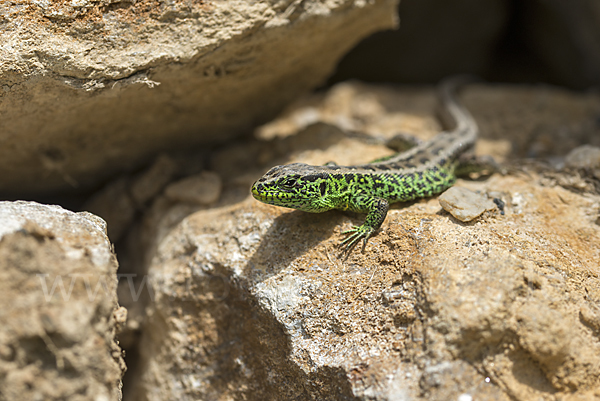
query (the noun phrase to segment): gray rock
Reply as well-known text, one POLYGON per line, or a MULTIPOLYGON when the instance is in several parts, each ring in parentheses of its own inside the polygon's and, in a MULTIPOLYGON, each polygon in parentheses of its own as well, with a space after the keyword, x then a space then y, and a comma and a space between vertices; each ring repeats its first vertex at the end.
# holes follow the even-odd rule
POLYGON ((493 61, 498 41, 501 40, 510 17, 511 8, 508 2, 501 0, 455 0, 451 2, 440 0, 406 0, 401 2, 399 9, 401 21, 401 29, 378 33, 363 41, 341 61, 336 78, 340 79, 358 78, 371 81, 412 82, 435 82, 441 80, 451 72, 463 71, 483 75, 493 61))

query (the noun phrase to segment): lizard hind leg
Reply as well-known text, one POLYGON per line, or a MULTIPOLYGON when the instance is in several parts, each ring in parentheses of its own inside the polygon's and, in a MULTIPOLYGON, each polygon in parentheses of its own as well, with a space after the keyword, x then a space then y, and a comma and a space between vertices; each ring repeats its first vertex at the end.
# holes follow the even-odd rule
POLYGON ((490 156, 485 155, 483 156, 476 156, 472 154, 463 154, 458 159, 458 164, 455 170, 455 176, 467 176, 470 178, 476 179, 482 177, 488 176, 496 172, 500 171, 500 165, 490 156))
POLYGON ((423 143, 421 140, 414 136, 408 134, 402 133, 398 133, 393 137, 389 139, 385 142, 386 147, 387 147, 398 153, 395 154, 379 158, 370 162, 371 163, 377 163, 384 162, 392 158, 397 156, 397 154, 402 153, 411 149, 423 143))
POLYGON ((391 149, 397 152, 402 152, 406 151, 423 143, 423 141, 416 137, 412 135, 404 133, 399 133, 386 141, 386 146, 391 149))

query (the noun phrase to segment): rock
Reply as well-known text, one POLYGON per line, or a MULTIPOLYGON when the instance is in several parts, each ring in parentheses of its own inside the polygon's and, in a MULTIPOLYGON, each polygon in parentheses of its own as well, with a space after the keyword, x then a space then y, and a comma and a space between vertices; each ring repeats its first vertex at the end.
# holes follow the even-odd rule
POLYGON ((126 313, 118 307, 116 296, 117 276, 117 263, 105 231, 105 222, 89 213, 74 213, 55 206, 43 205, 31 202, 0 202, 0 321, 0 398, 4 400, 121 400, 121 379, 125 369, 119 346, 115 339, 116 323, 122 324, 126 313))
POLYGON ((127 231, 133 223, 138 207, 131 197, 129 192, 130 184, 130 180, 126 177, 122 177, 108 184, 101 190, 95 194, 83 205, 83 209, 99 216, 107 222, 107 232, 112 242, 117 242, 127 231))
MULTIPOLYGON (((594 307, 590 299, 599 296, 596 267, 598 230, 586 214, 600 203, 598 195, 591 199, 512 177, 494 177, 479 188, 495 188, 510 195, 525 194, 528 202, 507 209, 506 217, 463 227, 438 214, 437 200, 390 212, 382 232, 370 241, 365 254, 352 254, 347 262, 337 256, 341 231, 356 223, 335 213, 312 215, 246 202, 240 205, 199 212, 187 218, 163 240, 149 273, 155 285, 156 296, 143 347, 146 360, 141 393, 155 400, 169 396, 180 399, 230 397, 251 392, 250 399, 285 399, 294 393, 300 398, 335 399, 339 393, 363 399, 384 399, 398 388, 414 399, 452 399, 467 393, 475 399, 530 399, 556 393, 592 394, 596 390, 600 352, 593 330, 579 320, 580 311, 594 307), (568 271, 580 278, 568 279, 568 271)), ((586 313, 586 320, 594 321, 594 314, 586 313)))
POLYGON ((600 147, 587 145, 583 145, 574 149, 566 156, 565 161, 566 167, 585 170, 590 172, 594 177, 600 180, 600 147))
POLYGON ((566 156, 565 160, 567 167, 578 168, 588 168, 593 169, 600 168, 600 148, 598 147, 587 145, 583 145, 574 149, 566 156))
POLYGON ((48 192, 72 187, 89 188, 121 171, 131 171, 159 152, 224 141, 250 132, 255 125, 271 118, 287 103, 322 83, 332 72, 338 59, 359 40, 372 32, 395 26, 396 0, 322 2, 229 1, 225 2, 149 1, 83 0, 65 3, 4 1, 0 6, 0 60, 0 141, 4 144, 0 149, 0 185, 3 190, 20 194, 48 192))
POLYGON ((513 4, 502 0, 457 0, 450 2, 439 0, 403 0, 398 8, 402 28, 376 33, 365 39, 343 58, 331 82, 358 79, 371 82, 422 83, 436 82, 455 72, 468 72, 498 82, 546 82, 581 90, 596 87, 600 82, 600 53, 597 48, 600 41, 600 7, 595 0, 579 0, 567 2, 559 0, 535 0, 513 4))
MULTIPOLYGON (((140 347, 141 369, 135 376, 134 400, 249 399, 473 400, 592 399, 600 397, 600 346, 598 340, 600 287, 598 262, 600 233, 597 223, 600 195, 596 192, 575 193, 558 186, 544 186, 543 173, 527 168, 527 174, 494 175, 483 181, 458 180, 461 187, 502 198, 505 214, 493 214, 472 224, 458 224, 441 210, 435 197, 392 208, 379 232, 369 242, 364 253, 355 251, 344 260, 338 246, 343 232, 365 218, 337 212, 310 214, 262 204, 251 199, 233 203, 228 192, 240 190, 231 178, 219 201, 211 208, 196 211, 174 225, 172 215, 182 215, 178 204, 153 217, 154 232, 160 233, 147 264, 154 295, 140 347)), ((297 133, 287 123, 281 136, 272 124, 268 131, 272 139, 253 144, 259 154, 270 154, 279 159, 322 164, 330 160, 361 163, 387 154, 382 146, 364 143, 364 138, 330 135, 320 142, 310 135, 337 121, 385 137, 393 137, 393 127, 418 127, 411 132, 425 140, 441 129, 430 116, 434 105, 428 92, 404 92, 358 84, 345 84, 304 105, 313 109, 310 126, 296 119, 297 133)), ((499 89, 479 86, 465 92, 467 107, 476 99, 473 114, 486 130, 490 120, 481 119, 482 103, 496 110, 509 99, 534 96, 540 88, 499 89)), ((526 127, 542 125, 549 110, 537 106, 527 112, 526 127)), ((254 171, 246 164, 226 177, 255 174, 258 179, 265 167, 257 156, 254 171)), ((587 110, 589 98, 575 96, 570 110, 587 110)), ((512 140, 511 124, 497 124, 498 135, 512 140)), ((549 91, 546 105, 563 95, 549 91)), ((553 116, 558 121, 569 121, 573 113, 553 116)), ((486 137, 488 144, 501 139, 486 137)), ((283 119, 298 112, 291 110, 283 119)))
POLYGON ((218 201, 222 188, 221 178, 218 174, 210 172, 203 172, 203 173, 185 178, 169 185, 165 190, 166 197, 175 202, 182 202, 204 204, 208 205, 218 201))
POLYGON ((448 212, 460 221, 467 222, 472 220, 478 217, 486 211, 491 211, 496 209, 495 203, 485 197, 475 193, 465 188, 455 186, 447 190, 438 197, 439 204, 448 212))
POLYGON ((518 85, 496 85, 494 90, 486 96, 474 89, 465 93, 464 99, 468 108, 479 115, 479 123, 481 130, 481 136, 484 140, 495 139, 491 142, 477 144, 478 150, 492 155, 497 160, 503 160, 495 155, 502 146, 508 153, 503 156, 508 159, 533 158, 545 160, 566 155, 571 150, 585 143, 600 147, 600 127, 597 123, 597 117, 600 106, 600 96, 592 93, 581 94, 556 87, 541 85, 532 86, 518 85))
POLYGON ((156 197, 174 177, 177 171, 177 164, 167 156, 158 156, 156 161, 150 167, 140 174, 132 181, 130 191, 131 197, 138 206, 141 207, 148 203, 156 197))
POLYGON ((133 176, 121 176, 109 183, 84 203, 83 209, 99 216, 107 222, 108 234, 112 242, 118 242, 134 223, 137 212, 141 211, 155 199, 173 178, 177 172, 179 167, 176 162, 167 156, 161 155, 146 169, 133 176))

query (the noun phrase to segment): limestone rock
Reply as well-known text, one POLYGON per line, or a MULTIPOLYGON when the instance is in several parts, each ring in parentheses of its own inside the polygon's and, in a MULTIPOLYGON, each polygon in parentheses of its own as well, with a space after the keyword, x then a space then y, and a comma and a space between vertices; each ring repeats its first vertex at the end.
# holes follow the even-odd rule
POLYGON ((7 400, 117 400, 121 398, 121 379, 125 368, 115 336, 116 324, 123 324, 127 312, 118 308, 116 296, 117 279, 116 274, 117 264, 105 231, 105 225, 102 220, 88 213, 74 213, 55 206, 43 205, 31 202, 0 202, 0 321, 0 399, 7 400))
POLYGON ((241 205, 199 212, 185 219, 162 243, 149 275, 155 280, 156 297, 144 345, 147 365, 142 382, 151 399, 225 398, 243 394, 252 399, 288 399, 293 393, 302 399, 335 399, 339 393, 360 398, 387 399, 397 388, 414 398, 425 393, 425 399, 452 399, 467 393, 475 399, 530 399, 558 393, 592 394, 599 390, 597 380, 600 370, 600 347, 594 325, 579 321, 580 310, 588 321, 595 322, 598 292, 598 229, 589 216, 597 213, 600 197, 586 198, 558 188, 545 188, 522 179, 494 177, 479 188, 501 190, 507 198, 525 195, 518 204, 512 203, 505 216, 495 216, 470 226, 458 225, 440 212, 435 199, 390 212, 381 233, 370 241, 365 254, 353 254, 346 262, 337 255, 341 231, 355 223, 335 213, 316 215, 282 210, 248 201, 241 205))
POLYGON ((204 172, 199 174, 185 178, 169 185, 165 190, 166 197, 177 202, 185 202, 203 204, 211 204, 217 201, 221 193, 222 185, 220 176, 214 173, 208 172, 204 172))
MULTIPOLYGON (((155 223, 163 234, 158 240, 148 271, 155 295, 144 331, 141 370, 135 391, 139 400, 248 399, 470 400, 592 399, 600 396, 600 344, 598 331, 600 311, 600 229, 596 223, 600 208, 600 194, 594 191, 575 193, 558 186, 546 186, 542 171, 528 170, 477 181, 458 180, 461 187, 502 198, 505 213, 489 214, 470 224, 460 224, 441 210, 436 198, 391 208, 380 232, 370 240, 363 254, 356 250, 345 260, 338 247, 343 231, 363 221, 364 217, 334 212, 311 214, 261 204, 249 198, 235 203, 229 193, 241 190, 242 177, 258 178, 264 166, 256 167, 255 177, 247 166, 227 175, 222 198, 213 208, 197 211, 166 230, 164 221, 174 221, 157 215, 155 223)), ((364 143, 365 138, 345 136, 332 128, 338 122, 390 138, 398 127, 410 127, 422 139, 429 139, 440 127, 429 117, 434 106, 429 93, 410 91, 403 94, 391 89, 344 83, 312 103, 306 102, 260 133, 264 139, 246 149, 254 152, 249 159, 270 164, 302 160, 317 164, 332 160, 345 164, 349 158, 361 163, 387 154, 381 146, 364 143), (310 119, 293 119, 304 108, 312 112, 310 119)), ((507 98, 533 97, 538 88, 503 89, 478 87, 464 93, 467 106, 477 97, 473 113, 485 131, 491 121, 481 119, 481 104, 492 104, 497 111, 507 98)), ((548 111, 542 107, 529 110, 524 127, 543 123, 548 111)), ((588 110, 588 100, 574 96, 570 110, 588 110)), ((508 130, 501 138, 485 137, 483 147, 510 137, 508 130)), ((561 92, 549 93, 546 106, 562 96, 561 92)), ((573 117, 571 112, 554 117, 563 123, 573 117)))
POLYGON ((583 145, 572 150, 565 158, 565 164, 567 168, 581 169, 593 176, 600 181, 600 147, 587 145, 583 145))
POLYGON ((497 208, 494 202, 481 195, 475 193, 465 188, 455 186, 447 190, 438 197, 438 201, 442 207, 460 221, 467 222, 472 220, 478 217, 486 211, 491 211, 497 208))
POLYGON ((338 59, 359 40, 372 32, 395 26, 396 0, 360 0, 292 2, 202 1, 135 1, 85 0, 73 2, 32 1, 26 2, 9 0, 0 3, 0 142, 1 190, 21 194, 95 185, 117 172, 134 168, 159 151, 185 148, 229 139, 249 132, 258 123, 274 116, 286 103, 323 82, 332 71, 338 59))

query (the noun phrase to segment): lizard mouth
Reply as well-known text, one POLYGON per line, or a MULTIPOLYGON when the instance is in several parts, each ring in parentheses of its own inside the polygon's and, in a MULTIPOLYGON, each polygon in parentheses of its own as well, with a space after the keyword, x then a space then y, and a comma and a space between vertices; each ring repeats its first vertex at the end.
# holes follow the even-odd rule
POLYGON ((282 206, 286 206, 285 203, 289 203, 294 200, 284 191, 278 190, 279 191, 269 190, 266 189, 260 184, 255 183, 251 189, 251 194, 255 199, 264 203, 271 204, 276 204, 282 206))
POLYGON ((263 201, 267 199, 267 196, 263 193, 265 192, 259 192, 259 191, 256 185, 253 185, 251 189, 252 196, 256 199, 260 201, 263 201))
POLYGON ((252 186, 251 191, 251 193, 254 198, 260 201, 267 203, 272 202, 275 197, 276 197, 273 193, 269 191, 265 191, 261 186, 261 185, 256 183, 252 186))

